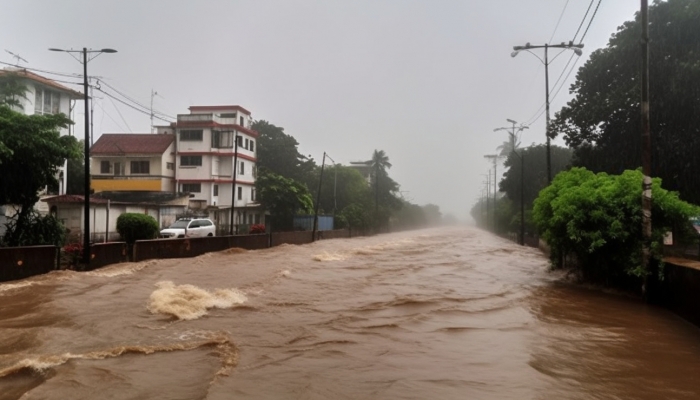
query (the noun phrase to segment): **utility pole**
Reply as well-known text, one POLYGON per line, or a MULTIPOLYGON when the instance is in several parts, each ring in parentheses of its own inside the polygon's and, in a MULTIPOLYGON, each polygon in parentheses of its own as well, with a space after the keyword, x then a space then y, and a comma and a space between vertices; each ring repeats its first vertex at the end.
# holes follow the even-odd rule
POLYGON ((649 96, 649 67, 648 0, 641 0, 641 9, 640 13, 642 29, 641 40, 642 60, 641 83, 641 117, 642 139, 642 168, 643 172, 642 193, 642 231, 643 235, 642 256, 642 268, 646 275, 643 291, 646 302, 653 302, 653 297, 658 276, 655 264, 651 258, 652 226, 652 200, 651 157, 650 107, 649 96))
POLYGON ((496 196, 498 183, 497 180, 497 167, 499 156, 494 154, 495 155, 484 155, 484 158, 491 159, 494 165, 494 174, 493 185, 494 183, 493 192, 493 228, 494 232, 496 231, 497 209, 496 205, 497 201, 496 196))
POLYGON ((546 113, 546 147, 548 183, 551 183, 552 179, 551 164, 551 139, 552 135, 550 129, 550 110, 549 87, 548 68, 550 61, 548 57, 548 49, 553 48, 570 49, 574 51, 576 55, 580 56, 582 53, 583 44, 575 44, 571 41, 568 43, 562 43, 558 45, 553 45, 546 43, 543 45, 532 45, 528 42, 523 46, 514 46, 510 57, 514 57, 518 55, 520 51, 524 50, 529 52, 539 59, 545 65, 546 113), (544 60, 543 60, 529 50, 537 48, 544 48, 544 60))
POLYGON ((315 209, 313 225, 312 241, 316 241, 316 235, 318 228, 318 212, 320 203, 323 178, 324 169, 325 165, 326 154, 324 151, 322 162, 322 167, 320 173, 320 177, 318 189, 317 194, 317 199, 315 209))
POLYGON ((516 148, 518 144, 517 137, 517 132, 521 132, 525 129, 529 129, 529 127, 522 124, 518 127, 516 133, 516 126, 517 122, 511 119, 506 120, 512 124, 512 127, 503 127, 494 129, 494 132, 504 130, 508 131, 510 129, 509 133, 511 142, 511 153, 519 157, 521 162, 521 169, 520 190, 521 194, 520 203, 521 224, 520 235, 520 244, 524 246, 524 174, 524 153, 518 154, 516 148))
POLYGON ((234 137, 234 150, 233 169, 232 184, 232 198, 230 222, 230 235, 238 234, 237 225, 234 231, 234 215, 235 211, 236 189, 236 184, 237 166, 238 158, 237 160, 238 152, 238 135, 237 131, 233 131, 234 137))

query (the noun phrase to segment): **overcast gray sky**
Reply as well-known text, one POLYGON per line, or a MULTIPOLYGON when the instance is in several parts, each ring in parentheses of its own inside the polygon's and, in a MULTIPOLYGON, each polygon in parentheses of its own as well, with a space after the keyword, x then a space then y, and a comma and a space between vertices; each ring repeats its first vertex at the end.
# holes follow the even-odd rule
MULTIPOLYGON (((304 0, 186 1, 0 0, 2 12, 0 62, 14 63, 8 49, 29 61, 28 67, 68 73, 82 73, 82 66, 67 54, 51 52, 47 48, 115 48, 119 53, 102 55, 89 63, 88 75, 96 75, 121 92, 149 106, 152 88, 158 92, 154 108, 171 116, 186 112, 189 105, 238 104, 250 110, 254 117, 283 127, 300 142, 300 151, 320 161, 324 151, 340 163, 369 159, 374 149, 385 150, 394 167, 389 171, 408 199, 417 204, 433 203, 464 220, 481 191, 489 163, 483 158, 507 138, 506 132, 494 133, 492 129, 507 125, 506 118, 532 123, 544 101, 544 66, 533 56, 526 53, 510 58, 513 45, 555 43, 572 40, 592 0, 497 0, 425 1, 397 0, 309 1, 304 0)), ((639 9, 639 0, 602 0, 584 41, 584 53, 576 67, 582 66, 592 51, 606 45, 610 35, 639 9)), ((150 118, 100 94, 95 107, 95 134, 120 132, 149 133, 150 118)), ((544 143, 544 115, 525 132, 522 144, 544 143)), ((552 116, 569 99, 568 88, 575 78, 575 70, 551 104, 552 116)), ((564 53, 550 65, 550 86, 559 77, 570 56, 564 53)), ((599 0, 595 0, 577 38, 581 37, 599 0)), ((81 80, 44 74, 57 79, 77 81, 81 80)), ((74 119, 83 119, 81 110, 74 119)))

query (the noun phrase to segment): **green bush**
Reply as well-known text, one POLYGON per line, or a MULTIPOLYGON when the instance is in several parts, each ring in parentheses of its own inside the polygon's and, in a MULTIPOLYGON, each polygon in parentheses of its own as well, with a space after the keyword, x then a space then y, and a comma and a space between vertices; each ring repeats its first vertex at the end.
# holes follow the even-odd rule
MULTIPOLYGON (((559 266, 559 261, 572 255, 576 261, 575 266, 586 279, 618 286, 635 286, 648 272, 641 268, 642 232, 641 228, 642 214, 641 206, 642 172, 626 170, 622 175, 595 174, 583 168, 574 168, 556 176, 551 185, 541 191, 534 204, 533 219, 541 236, 551 248, 552 265, 559 266)), ((699 214, 698 207, 680 200, 677 193, 662 189, 660 179, 654 178, 652 188, 653 205, 652 212, 652 242, 653 256, 660 261, 664 233, 672 231, 679 235, 688 232, 689 218, 699 214)))
POLYGON ((137 240, 155 239, 159 233, 159 227, 157 221, 152 217, 148 215, 135 213, 126 213, 119 216, 117 220, 117 230, 124 241, 132 245, 137 240))

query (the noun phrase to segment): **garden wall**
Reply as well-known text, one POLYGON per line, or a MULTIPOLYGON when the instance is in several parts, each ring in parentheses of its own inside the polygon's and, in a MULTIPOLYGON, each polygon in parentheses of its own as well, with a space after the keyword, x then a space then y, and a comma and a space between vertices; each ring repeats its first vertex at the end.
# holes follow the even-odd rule
POLYGON ((694 324, 700 326, 700 262, 696 261, 671 258, 665 259, 664 272, 664 279, 661 284, 660 302, 667 308, 694 324))
POLYGON ((271 233, 271 246, 275 246, 283 244, 293 244, 297 245, 311 243, 312 241, 312 231, 296 231, 294 232, 283 232, 271 233))
POLYGON ((0 282, 22 279, 36 275, 43 274, 56 269, 59 248, 54 246, 32 246, 28 247, 18 247, 0 248, 0 282))

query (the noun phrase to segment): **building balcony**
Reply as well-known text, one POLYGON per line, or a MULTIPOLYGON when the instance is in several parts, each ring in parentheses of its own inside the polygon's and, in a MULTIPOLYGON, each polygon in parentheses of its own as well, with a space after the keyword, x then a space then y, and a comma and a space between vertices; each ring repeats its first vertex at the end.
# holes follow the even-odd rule
POLYGON ((91 187, 95 192, 110 191, 163 191, 168 190, 164 184, 164 179, 174 179, 171 177, 156 175, 93 175, 91 181, 91 187))

